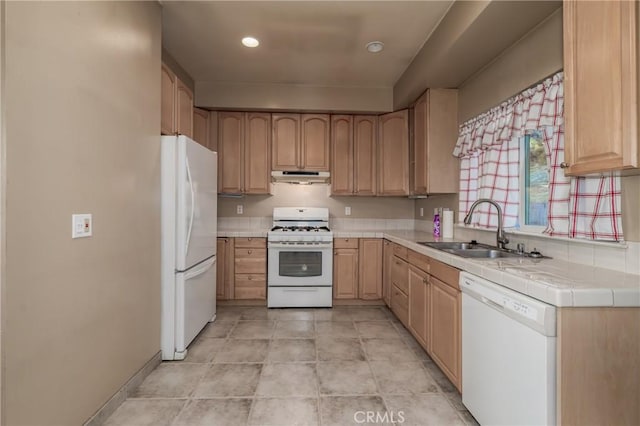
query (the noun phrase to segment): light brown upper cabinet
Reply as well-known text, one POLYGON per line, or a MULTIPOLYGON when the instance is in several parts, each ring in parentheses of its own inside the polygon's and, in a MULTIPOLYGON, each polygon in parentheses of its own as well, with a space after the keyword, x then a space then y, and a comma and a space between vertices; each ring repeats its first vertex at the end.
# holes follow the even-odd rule
POLYGON ((456 142, 458 133, 457 114, 457 89, 429 89, 414 103, 412 124, 413 128, 413 137, 411 141, 410 160, 411 170, 410 185, 411 195, 422 195, 444 193, 456 193, 459 179, 459 160, 452 155, 456 142))
POLYGON ((326 114, 273 114, 272 136, 272 169, 284 171, 291 170, 322 171, 329 171, 330 135, 330 116, 326 114))
POLYGON ((331 190, 333 195, 352 195, 354 192, 354 162, 353 139, 353 115, 331 115, 331 151, 332 155, 331 162, 331 190))
POLYGON ((377 136, 377 117, 365 115, 333 115, 331 119, 331 169, 332 195, 348 195, 371 196, 376 195, 376 158, 377 136))
POLYGON ((633 1, 588 1, 565 0, 563 9, 564 65, 565 165, 565 174, 574 176, 616 170, 628 170, 637 175, 640 165, 638 143, 638 72, 637 67, 638 3, 633 1))
POLYGON ((177 79, 176 90, 177 113, 176 117, 178 133, 193 138, 193 92, 179 79, 177 79))
POLYGON ((219 155, 218 162, 218 191, 221 193, 242 193, 243 183, 243 169, 244 165, 243 158, 244 126, 244 113, 240 112, 225 112, 218 112, 218 151, 219 155))
POLYGON ((161 71, 161 134, 170 135, 181 134, 193 138, 193 93, 173 72, 173 71, 162 62, 161 71))
POLYGON ((355 195, 362 196, 371 196, 376 195, 377 181, 377 128, 378 120, 377 116, 365 115, 355 115, 354 120, 354 189, 355 195))
POLYGON ((391 113, 382 115, 378 117, 379 128, 378 153, 378 195, 403 196, 409 195, 409 139, 408 110, 405 109, 391 113))
POLYGON ((210 126, 209 122, 210 116, 209 111, 197 108, 193 108, 193 140, 208 148, 209 148, 210 144, 209 139, 209 132, 210 126))
POLYGON ((244 151, 244 173, 243 192, 249 194, 268 194, 270 189, 271 141, 271 114, 265 113, 250 112, 245 114, 244 151))
POLYGON ((161 71, 161 134, 166 135, 173 135, 177 133, 176 126, 176 84, 177 76, 162 62, 161 71))
POLYGON ((219 184, 219 192, 228 193, 269 194, 270 170, 271 132, 271 115, 267 113, 218 112, 218 122, 219 184))

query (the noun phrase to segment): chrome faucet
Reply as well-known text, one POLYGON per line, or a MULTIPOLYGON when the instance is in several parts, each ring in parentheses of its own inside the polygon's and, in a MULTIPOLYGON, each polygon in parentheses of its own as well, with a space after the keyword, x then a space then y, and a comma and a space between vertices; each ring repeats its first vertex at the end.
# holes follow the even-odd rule
POLYGON ((498 249, 505 249, 505 245, 509 243, 508 239, 504 233, 502 217, 502 210, 500 206, 494 201, 490 199, 483 198, 475 201, 471 206, 468 213, 464 219, 464 223, 467 225, 471 224, 472 215, 475 209, 479 204, 483 203, 487 203, 491 204, 496 207, 498 216, 498 224, 496 240, 498 249))

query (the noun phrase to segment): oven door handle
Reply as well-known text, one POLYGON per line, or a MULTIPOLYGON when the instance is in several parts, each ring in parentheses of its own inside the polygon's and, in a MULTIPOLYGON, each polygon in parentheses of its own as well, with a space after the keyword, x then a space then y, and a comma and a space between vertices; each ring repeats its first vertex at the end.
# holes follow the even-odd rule
POLYGON ((304 244, 289 244, 269 242, 268 244, 268 248, 281 249, 289 249, 293 251, 316 251, 326 249, 332 249, 333 243, 309 244, 310 245, 304 244))

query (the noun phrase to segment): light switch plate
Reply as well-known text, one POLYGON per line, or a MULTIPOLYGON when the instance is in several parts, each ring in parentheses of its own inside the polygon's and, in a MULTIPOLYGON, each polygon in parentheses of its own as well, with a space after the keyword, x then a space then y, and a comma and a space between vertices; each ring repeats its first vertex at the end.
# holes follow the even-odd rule
POLYGON ((424 217, 424 208, 421 207, 419 211, 419 213, 420 217, 424 217))
POLYGON ((92 236, 92 214, 72 214, 72 239, 79 238, 88 237, 92 236))
POLYGON ((237 205, 237 213, 238 215, 242 215, 243 213, 243 205, 237 205))
POLYGON ((351 214, 351 208, 350 206, 346 206, 345 209, 345 214, 346 216, 350 216, 351 214))

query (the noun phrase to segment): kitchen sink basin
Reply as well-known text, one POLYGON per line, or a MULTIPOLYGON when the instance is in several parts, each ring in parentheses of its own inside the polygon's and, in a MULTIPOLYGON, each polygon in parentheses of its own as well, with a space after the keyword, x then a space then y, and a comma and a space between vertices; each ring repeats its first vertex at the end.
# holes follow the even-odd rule
POLYGON ((527 256, 527 254, 520 254, 506 250, 501 250, 488 245, 471 242, 419 242, 419 244, 423 245, 466 258, 487 259, 505 258, 527 256))
POLYGON ((519 254, 495 249, 444 249, 443 251, 451 253, 462 257, 471 258, 480 258, 493 259, 498 258, 517 257, 521 256, 519 254))

